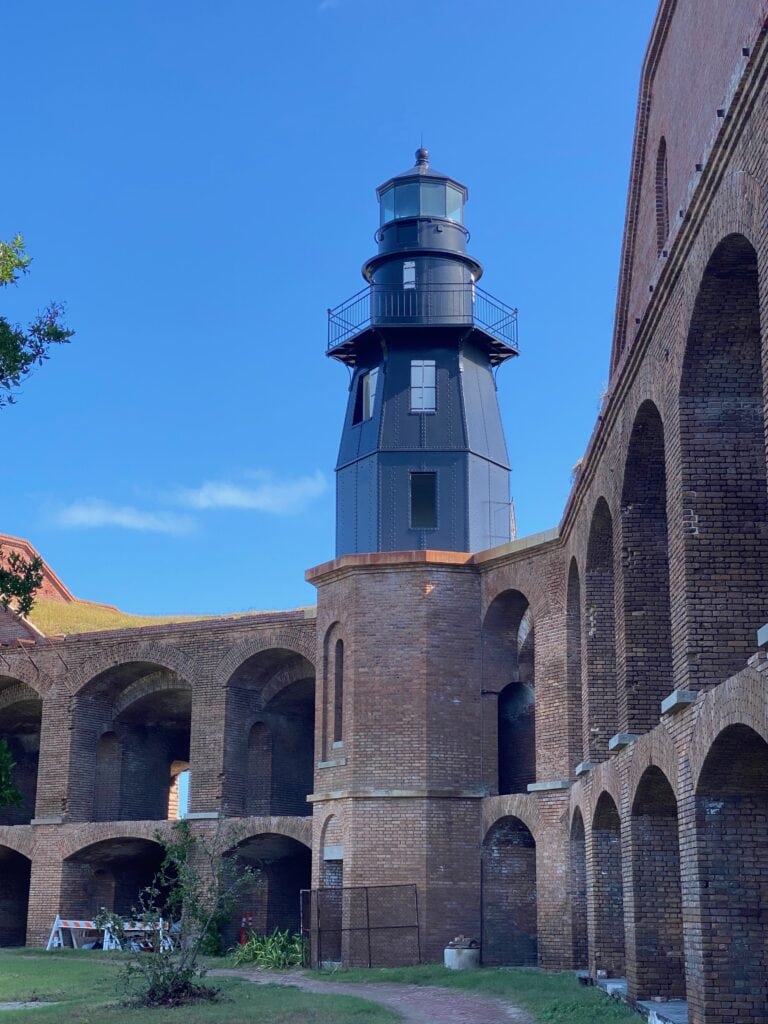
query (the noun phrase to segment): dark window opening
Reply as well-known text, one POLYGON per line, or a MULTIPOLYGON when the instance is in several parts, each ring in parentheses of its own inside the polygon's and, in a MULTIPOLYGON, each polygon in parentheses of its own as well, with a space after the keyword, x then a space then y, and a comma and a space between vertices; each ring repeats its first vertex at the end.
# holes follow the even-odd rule
POLYGON ((334 686, 334 720, 333 739, 334 743, 342 743, 343 735, 343 691, 344 647, 343 642, 340 638, 335 645, 334 686))
POLYGON ((410 476, 411 504, 411 527, 419 529, 432 529, 437 527, 437 504, 436 481, 437 474, 433 472, 412 472, 410 476))

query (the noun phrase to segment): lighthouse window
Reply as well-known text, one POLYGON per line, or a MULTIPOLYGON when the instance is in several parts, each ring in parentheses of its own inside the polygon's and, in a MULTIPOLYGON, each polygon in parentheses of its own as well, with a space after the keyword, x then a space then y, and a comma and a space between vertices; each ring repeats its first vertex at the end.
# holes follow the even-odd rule
POLYGON ((432 472, 410 472, 411 527, 415 529, 433 529, 437 527, 436 480, 437 473, 432 472))
POLYGON ((430 216, 445 217, 446 213, 446 201, 445 186, 441 184, 425 182, 421 184, 421 214, 424 216, 430 216))
POLYGON ((462 213, 463 195, 460 190, 448 185, 447 188, 447 201, 446 216, 451 219, 462 223, 462 213))
POLYGON ((395 203, 394 198, 395 194, 394 187, 389 187, 381 196, 380 200, 381 224, 384 224, 394 219, 395 215, 395 203))
POLYGON ((362 374, 358 377, 352 421, 353 425, 369 419, 373 416, 379 368, 377 367, 362 374))
POLYGON ((410 412, 436 412, 436 377, 434 360, 411 360, 410 412))
POLYGON ((415 182, 398 186, 394 189, 395 193, 395 216, 398 218, 419 217, 419 184, 415 182))
POLYGON ((404 289, 416 289, 416 266, 415 261, 410 260, 403 263, 403 285, 404 289))

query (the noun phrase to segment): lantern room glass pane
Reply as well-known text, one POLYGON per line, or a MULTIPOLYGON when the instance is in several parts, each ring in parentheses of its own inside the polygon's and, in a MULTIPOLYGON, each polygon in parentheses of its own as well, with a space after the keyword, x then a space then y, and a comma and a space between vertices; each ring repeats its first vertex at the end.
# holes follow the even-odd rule
POLYGON ((446 216, 450 219, 463 223, 463 193, 458 189, 448 184, 446 191, 447 193, 447 203, 446 216))
POLYGON ((395 218, 394 191, 394 187, 389 187, 381 196, 380 200, 381 224, 387 223, 395 218))
POLYGON ((421 202, 421 214, 424 216, 430 216, 445 217, 446 213, 446 206, 445 185, 432 182, 425 182, 420 184, 421 202))
POLYGON ((395 187, 395 218, 419 217, 419 187, 418 183, 409 183, 395 187))

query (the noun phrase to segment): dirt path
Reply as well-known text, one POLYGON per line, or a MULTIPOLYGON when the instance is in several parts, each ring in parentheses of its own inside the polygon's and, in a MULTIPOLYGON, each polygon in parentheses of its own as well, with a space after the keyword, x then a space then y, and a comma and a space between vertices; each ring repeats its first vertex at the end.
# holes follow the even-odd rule
POLYGON ((257 984, 272 984, 294 986, 306 991, 322 994, 354 995, 385 1006, 400 1014, 405 1024, 532 1024, 533 1019, 526 1011, 498 999, 477 994, 439 987, 381 983, 346 983, 326 981, 306 977, 302 972, 275 972, 256 969, 220 969, 211 971, 210 975, 239 977, 257 984))

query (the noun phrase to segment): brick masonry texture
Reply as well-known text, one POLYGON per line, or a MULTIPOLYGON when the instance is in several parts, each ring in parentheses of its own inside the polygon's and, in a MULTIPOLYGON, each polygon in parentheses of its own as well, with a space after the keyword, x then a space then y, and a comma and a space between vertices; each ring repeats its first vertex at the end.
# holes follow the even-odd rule
MULTIPOLYGON (((0 815, 0 943, 42 942, 55 913, 93 913, 99 902, 126 907, 158 859, 156 831, 170 828, 176 772, 190 765, 192 825, 202 831, 231 828, 230 854, 265 868, 266 886, 243 903, 259 928, 297 927, 300 889, 331 889, 324 905, 350 927, 361 916, 354 886, 416 886, 422 957, 439 960, 444 944, 458 933, 482 937, 484 962, 530 964, 628 977, 630 999, 686 997, 692 1024, 768 1024, 765 953, 768 936, 768 655, 756 651, 756 630, 768 619, 766 543, 768 531, 765 446, 768 297, 767 0, 662 0, 643 67, 609 390, 558 530, 476 554, 424 551, 346 556, 307 572, 319 595, 316 618, 297 612, 169 625, 18 644, 12 630, 0 652, 0 730, 13 748, 24 802, 0 815), (662 717, 659 703, 673 691, 694 691, 694 702, 662 717)), ((324 938, 335 959, 361 957, 357 938, 324 938)), ((398 948, 377 933, 378 948, 394 963, 398 948)), ((391 896, 389 914, 403 913, 409 898, 391 896)))

